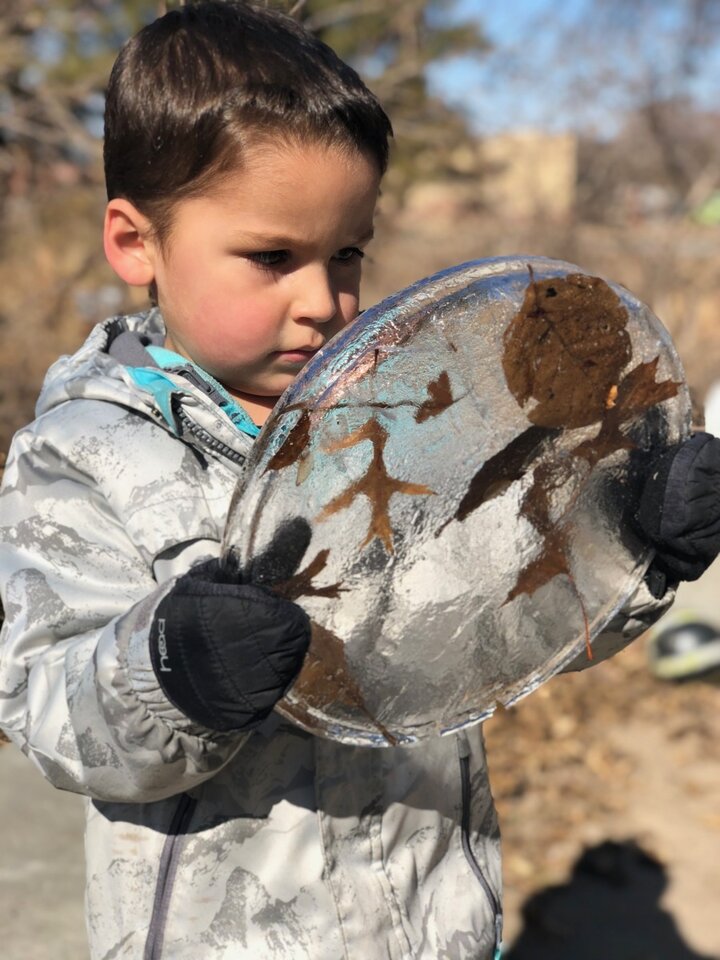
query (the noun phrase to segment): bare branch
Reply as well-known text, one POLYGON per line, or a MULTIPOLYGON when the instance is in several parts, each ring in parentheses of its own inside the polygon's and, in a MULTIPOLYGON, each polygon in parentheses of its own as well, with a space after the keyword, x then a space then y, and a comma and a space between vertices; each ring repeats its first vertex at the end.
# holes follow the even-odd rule
POLYGON ((5 130, 39 143, 57 146, 66 146, 71 145, 90 153, 99 153, 101 144, 80 127, 72 129, 64 123, 55 123, 51 126, 35 120, 16 114, 3 114, 0 118, 0 130, 5 130))
POLYGON ((294 17, 301 13, 301 12, 306 5, 307 0, 298 0, 290 10, 289 13, 290 16, 294 17))
POLYGON ((318 31, 352 20, 355 16, 385 12, 388 8, 387 0, 350 0, 339 4, 331 9, 324 10, 310 16, 304 22, 305 26, 312 31, 318 31))

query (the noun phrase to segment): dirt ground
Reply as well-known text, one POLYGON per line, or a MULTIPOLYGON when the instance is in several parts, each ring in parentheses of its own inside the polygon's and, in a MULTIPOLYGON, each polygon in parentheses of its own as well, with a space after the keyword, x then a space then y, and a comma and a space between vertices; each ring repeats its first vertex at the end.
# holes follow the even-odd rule
MULTIPOLYGON (((720 957, 720 870, 720 677, 674 685, 654 679, 647 667, 647 636, 613 659, 584 673, 558 677, 486 725, 491 775, 503 833, 507 941, 511 960, 695 960, 720 957)), ((675 605, 662 623, 669 623, 683 611, 720 625, 720 563, 716 563, 698 583, 682 585, 675 605)))

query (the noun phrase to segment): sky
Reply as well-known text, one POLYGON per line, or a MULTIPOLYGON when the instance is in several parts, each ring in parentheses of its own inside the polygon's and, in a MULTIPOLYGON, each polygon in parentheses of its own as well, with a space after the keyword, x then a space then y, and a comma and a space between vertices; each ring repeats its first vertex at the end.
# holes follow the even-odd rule
MULTIPOLYGON (((478 133, 485 134, 531 126, 557 130, 582 127, 601 136, 616 133, 624 114, 647 88, 649 75, 664 93, 677 91, 674 69, 679 62, 678 33, 678 10, 683 8, 682 0, 652 3, 650 18, 637 30, 628 34, 613 29, 612 21, 596 36, 581 27, 571 51, 558 58, 556 46, 564 28, 583 23, 583 13, 591 0, 507 0, 503 3, 491 3, 486 0, 460 0, 448 5, 455 20, 477 19, 495 48, 489 55, 463 58, 430 68, 430 80, 433 90, 465 110, 478 133), (588 87, 589 67, 602 70, 605 80, 588 87)), ((697 74, 683 86, 704 109, 717 109, 720 86, 720 30, 717 43, 710 46, 700 62, 697 74)))
MULTIPOLYGON (((516 58, 536 20, 546 15, 550 6, 559 7, 548 0, 513 0, 503 3, 487 3, 482 0, 457 0, 452 9, 453 18, 460 21, 477 19, 494 49, 489 55, 463 58, 431 68, 430 81, 433 89, 445 98, 466 110, 479 132, 490 133, 505 129, 529 126, 549 126, 549 119, 541 91, 534 84, 523 84, 508 66, 508 57, 516 58)), ((535 36, 532 57, 538 57, 548 49, 542 37, 535 36)), ((566 0, 566 7, 577 8, 578 0, 566 0)))

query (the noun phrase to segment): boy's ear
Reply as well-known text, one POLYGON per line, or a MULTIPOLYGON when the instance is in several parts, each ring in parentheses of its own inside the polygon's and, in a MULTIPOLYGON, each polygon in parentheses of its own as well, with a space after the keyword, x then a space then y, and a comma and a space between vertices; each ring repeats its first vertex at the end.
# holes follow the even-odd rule
POLYGON ((133 286, 149 286, 155 278, 155 259, 157 250, 149 220, 131 203, 125 199, 117 198, 108 202, 105 214, 103 235, 105 255, 110 265, 122 280, 133 286))

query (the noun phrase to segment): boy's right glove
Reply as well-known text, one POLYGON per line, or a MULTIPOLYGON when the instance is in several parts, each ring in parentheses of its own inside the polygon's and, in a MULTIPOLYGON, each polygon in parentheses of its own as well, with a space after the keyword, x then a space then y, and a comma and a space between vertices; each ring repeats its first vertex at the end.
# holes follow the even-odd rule
POLYGON ((651 463, 641 496, 637 517, 642 531, 657 551, 651 566, 672 582, 698 579, 720 552, 720 439, 704 432, 698 432, 689 438, 666 449, 651 463))
POLYGON ((212 560, 195 567, 179 579, 158 606, 150 635, 151 661, 159 683, 168 699, 191 720, 216 731, 241 731, 256 726, 269 715, 277 701, 285 694, 300 670, 310 641, 310 621, 302 608, 260 586, 242 583, 240 574, 218 560, 212 560))

